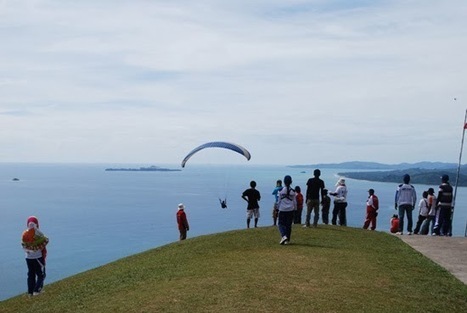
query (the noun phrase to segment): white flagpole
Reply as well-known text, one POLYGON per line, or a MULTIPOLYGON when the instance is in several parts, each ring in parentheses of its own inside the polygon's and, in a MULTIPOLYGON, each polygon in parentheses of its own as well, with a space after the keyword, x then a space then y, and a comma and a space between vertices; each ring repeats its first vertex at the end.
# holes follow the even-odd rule
POLYGON ((456 180, 453 198, 452 206, 451 223, 450 228, 451 228, 450 232, 452 235, 452 224, 456 199, 457 189, 459 180, 461 165, 462 155, 464 142, 465 132, 467 120, 467 108, 466 110, 464 120, 462 137, 458 165, 457 171, 456 180))

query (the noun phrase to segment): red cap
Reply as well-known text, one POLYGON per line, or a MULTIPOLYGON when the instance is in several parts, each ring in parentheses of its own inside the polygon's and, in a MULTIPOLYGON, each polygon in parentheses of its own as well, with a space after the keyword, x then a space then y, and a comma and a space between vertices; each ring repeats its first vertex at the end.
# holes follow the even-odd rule
POLYGON ((33 222, 34 223, 38 226, 36 227, 39 227, 39 223, 37 217, 33 216, 30 216, 27 220, 27 225, 28 227, 29 223, 33 222))

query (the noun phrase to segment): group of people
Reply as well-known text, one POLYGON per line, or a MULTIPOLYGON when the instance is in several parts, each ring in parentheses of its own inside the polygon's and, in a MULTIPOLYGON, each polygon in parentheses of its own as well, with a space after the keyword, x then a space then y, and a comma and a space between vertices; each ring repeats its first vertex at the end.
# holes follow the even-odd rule
POLYGON ((414 186, 410 184, 410 176, 406 173, 403 178, 403 183, 398 186, 395 196, 395 208, 399 213, 392 216, 391 221, 391 227, 390 231, 399 235, 403 235, 404 229, 404 219, 407 218, 407 235, 415 234, 445 236, 452 236, 452 227, 453 193, 453 187, 449 184, 449 175, 442 175, 437 197, 433 188, 430 188, 422 193, 422 198, 418 204, 418 219, 413 230, 413 215, 412 213, 416 206, 417 196, 414 186))
MULTIPOLYGON (((324 181, 320 178, 321 171, 317 168, 313 174, 314 176, 307 181, 307 187, 305 195, 302 194, 300 186, 292 187, 292 179, 290 175, 286 175, 283 180, 277 180, 276 185, 272 192, 275 198, 272 213, 273 225, 278 227, 281 237, 280 244, 283 245, 290 243, 292 224, 301 224, 304 205, 306 205, 306 214, 304 227, 316 227, 320 217, 320 207, 321 205, 322 220, 324 224, 329 224, 329 214, 331 203, 331 199, 329 195, 334 197, 334 208, 332 212, 331 224, 336 225, 339 221, 339 225, 346 226, 347 189, 344 178, 340 178, 336 184, 336 188, 334 192, 329 192, 325 187, 324 181), (314 214, 312 225, 311 220, 312 212, 314 214)), ((242 197, 247 203, 247 228, 250 228, 251 219, 254 218, 254 226, 257 227, 258 220, 260 216, 259 205, 261 198, 260 192, 256 188, 256 181, 250 181, 250 188, 243 192, 242 197)))
MULTIPOLYGON (((331 224, 345 226, 347 225, 346 211, 348 190, 344 178, 338 178, 335 191, 329 192, 325 187, 325 183, 320 177, 321 173, 319 169, 315 169, 312 178, 308 179, 306 192, 304 197, 299 186, 291 187, 292 180, 289 175, 284 177, 284 187, 281 180, 277 180, 276 185, 272 192, 275 198, 272 213, 273 225, 278 226, 281 236, 280 244, 286 244, 290 242, 292 224, 302 224, 303 205, 306 204, 306 213, 303 227, 316 227, 320 218, 320 206, 322 222, 328 225, 331 202, 329 195, 334 197, 334 207, 332 211, 331 224)), ((437 197, 433 188, 423 192, 422 198, 418 204, 419 214, 414 230, 412 213, 416 205, 417 198, 414 186, 410 184, 410 175, 406 174, 403 177, 403 183, 398 185, 395 195, 395 208, 398 212, 391 219, 390 231, 399 235, 403 235, 404 219, 407 219, 407 234, 426 234, 448 236, 452 235, 451 222, 453 193, 453 189, 449 182, 449 175, 442 175, 437 197)), ((247 228, 250 228, 250 220, 254 217, 254 226, 257 227, 259 216, 259 203, 261 196, 256 187, 256 182, 252 181, 249 188, 242 194, 242 198, 248 202, 247 211, 247 228)), ((363 229, 375 230, 377 225, 377 219, 379 207, 379 199, 371 187, 368 191, 368 197, 366 201, 366 215, 363 225, 363 229)))

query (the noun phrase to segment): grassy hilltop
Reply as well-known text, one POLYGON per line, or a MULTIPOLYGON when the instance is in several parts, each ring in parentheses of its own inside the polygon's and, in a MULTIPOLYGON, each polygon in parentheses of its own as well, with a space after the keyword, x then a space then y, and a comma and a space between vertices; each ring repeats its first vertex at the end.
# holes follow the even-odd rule
POLYGON ((292 236, 292 245, 280 246, 277 228, 271 227, 234 231, 189 239, 183 242, 177 242, 123 259, 45 286, 45 293, 31 299, 23 295, 0 302, 0 312, 101 312, 327 312, 467 312, 467 286, 443 269, 392 235, 352 228, 321 225, 318 229, 295 227, 292 236))

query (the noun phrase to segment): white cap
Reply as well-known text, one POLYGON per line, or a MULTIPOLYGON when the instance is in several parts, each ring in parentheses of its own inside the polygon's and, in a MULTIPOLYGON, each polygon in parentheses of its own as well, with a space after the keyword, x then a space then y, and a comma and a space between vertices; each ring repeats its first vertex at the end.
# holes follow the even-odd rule
POLYGON ((181 210, 185 209, 185 207, 183 203, 179 203, 181 204, 178 204, 178 209, 182 209, 181 210))
POLYGON ((339 179, 336 184, 336 186, 339 185, 344 185, 345 183, 345 179, 343 178, 339 178, 339 179))

